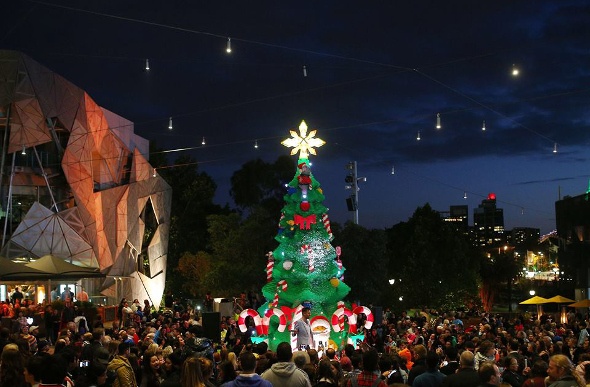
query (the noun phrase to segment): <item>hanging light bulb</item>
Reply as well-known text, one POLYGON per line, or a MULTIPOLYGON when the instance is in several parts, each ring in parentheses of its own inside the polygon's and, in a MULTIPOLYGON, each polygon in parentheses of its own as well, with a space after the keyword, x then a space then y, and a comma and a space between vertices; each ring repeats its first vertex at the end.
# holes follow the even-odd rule
POLYGON ((156 168, 153 168, 153 172, 152 176, 155 177, 156 177, 156 168))
POLYGON ((150 70, 149 61, 149 59, 146 59, 145 62, 145 70, 148 71, 150 70))
POLYGON ((464 191, 464 195, 463 198, 466 199, 467 199, 467 195, 466 191, 464 191))
POLYGON ((441 129, 441 120, 440 113, 437 113, 436 122, 436 129, 441 129))
POLYGON ((557 143, 554 143, 553 153, 557 153, 557 143))
POLYGON ((21 153, 22 155, 26 155, 27 154, 26 151, 25 145, 23 144, 22 152, 21 153))
POLYGON ((420 131, 418 131, 417 135, 416 140, 419 141, 421 140, 420 131))
POLYGON ((232 52, 231 43, 231 39, 229 36, 227 39, 226 51, 228 54, 232 52))
POLYGON ((483 119, 482 127, 482 131, 485 131, 486 129, 485 119, 484 121, 483 119))
POLYGON ((524 211, 525 211, 524 207, 521 207, 521 215, 524 215, 524 211))
POLYGON ((392 166, 391 173, 393 176, 395 173, 395 171, 394 166, 392 166))
POLYGON ((171 130, 173 129, 173 124, 172 117, 169 117, 169 120, 168 129, 171 130))
POLYGON ((519 75, 519 71, 518 67, 514 64, 512 66, 512 76, 517 76, 519 75))
POLYGON ((258 144, 257 140, 255 140, 254 147, 256 149, 258 149, 258 144))
POLYGON ((205 137, 203 137, 202 140, 201 144, 204 146, 205 145, 206 145, 205 137))
POLYGON ((305 65, 303 65, 303 76, 306 77, 307 77, 307 69, 305 65))

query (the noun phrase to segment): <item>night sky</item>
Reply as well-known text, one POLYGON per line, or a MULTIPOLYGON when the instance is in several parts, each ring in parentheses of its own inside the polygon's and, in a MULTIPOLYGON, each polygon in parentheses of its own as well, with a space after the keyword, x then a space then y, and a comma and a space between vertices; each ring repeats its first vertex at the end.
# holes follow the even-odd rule
POLYGON ((191 148, 168 153, 171 161, 187 152, 199 162, 199 170, 210 174, 218 185, 217 204, 229 202, 230 176, 246 162, 258 157, 270 162, 290 151, 279 143, 303 120, 327 143, 311 158, 313 174, 321 182, 332 220, 341 223, 352 218, 344 203, 350 192, 344 189, 347 162, 357 160, 359 175, 367 178, 359 193, 359 221, 366 228, 384 228, 408 219, 417 207, 429 203, 435 210, 448 211, 450 205, 469 205, 471 226, 473 209, 492 191, 505 215, 505 227, 539 227, 544 234, 555 228, 554 204, 559 196, 584 194, 590 177, 588 158, 590 129, 590 2, 586 0, 528 1, 210 1, 18 1, 4 3, 0 35, 0 48, 20 50, 88 92, 99 105, 135 122, 135 132, 166 150, 191 148), (231 40, 232 54, 226 54, 228 36, 231 40), (441 119, 441 129, 435 129, 437 112, 441 119), (168 130, 168 118, 173 117, 174 130, 168 130), (513 66, 520 70, 519 76, 512 76, 513 66), (143 70, 149 58, 150 71, 143 70))

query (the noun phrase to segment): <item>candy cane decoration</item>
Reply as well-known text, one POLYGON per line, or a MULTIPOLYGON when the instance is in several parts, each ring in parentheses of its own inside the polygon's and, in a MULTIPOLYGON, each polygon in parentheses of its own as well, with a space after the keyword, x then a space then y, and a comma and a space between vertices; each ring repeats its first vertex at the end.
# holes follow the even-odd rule
POLYGON ((270 323, 271 316, 277 316, 279 319, 279 325, 277 329, 280 333, 286 330, 287 324, 287 318, 285 314, 281 310, 277 308, 272 308, 274 309, 269 309, 265 312, 265 316, 262 320, 263 330, 263 334, 268 334, 269 327, 270 323))
POLYGON ((301 246, 301 254, 303 254, 307 253, 308 259, 308 268, 309 272, 313 272, 315 269, 311 246, 307 244, 305 244, 301 246))
POLYGON ((271 252, 270 250, 266 255, 268 259, 267 265, 266 266, 267 282, 270 282, 272 279, 272 274, 274 267, 274 263, 275 263, 272 250, 271 252))
POLYGON ((340 246, 336 246, 335 249, 337 257, 337 259, 336 261, 339 272, 342 275, 338 278, 342 281, 344 280, 343 272, 342 271, 343 265, 340 257, 341 255, 341 248, 340 246))
POLYGON ((332 240, 333 238, 333 234, 331 230, 330 222, 327 214, 323 214, 322 217, 322 221, 324 225, 324 227, 327 232, 329 236, 329 240, 332 240))
POLYGON ((247 332, 247 326, 245 325, 245 321, 247 316, 251 316, 254 320, 256 330, 259 335, 263 333, 262 320, 258 312, 252 309, 244 309, 240 314, 238 320, 238 325, 241 332, 247 332))
POLYGON ((286 280, 281 280, 277 282, 276 286, 276 290, 274 298, 272 304, 269 305, 270 309, 278 306, 279 298, 279 287, 283 292, 287 291, 288 287, 286 280))
POLYGON ((349 330, 350 334, 356 332, 356 316, 350 309, 343 307, 339 307, 333 314, 331 319, 331 323, 332 327, 335 332, 341 332, 340 319, 341 317, 346 316, 348 317, 349 330))
POLYGON ((364 306, 359 306, 353 309, 353 313, 355 317, 362 313, 364 313, 367 317, 367 319, 364 325, 364 326, 367 330, 371 328, 374 321, 374 317, 372 311, 368 308, 364 306))

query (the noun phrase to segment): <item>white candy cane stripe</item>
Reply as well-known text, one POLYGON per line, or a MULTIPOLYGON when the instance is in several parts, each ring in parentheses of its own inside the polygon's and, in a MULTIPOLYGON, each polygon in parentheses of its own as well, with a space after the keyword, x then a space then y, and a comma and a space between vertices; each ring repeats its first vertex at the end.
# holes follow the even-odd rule
POLYGON ((266 268, 267 278, 267 282, 270 282, 272 279, 272 272, 274 267, 274 263, 275 263, 274 259, 269 258, 266 268))
POLYGON ((322 221, 324 225, 324 227, 330 237, 332 237, 332 233, 329 219, 327 214, 323 214, 322 217, 322 221))
POLYGON ((286 280, 281 280, 277 282, 277 291, 279 287, 280 287, 282 291, 287 291, 288 287, 286 280))
POLYGON ((247 326, 245 325, 245 321, 247 316, 251 316, 254 320, 255 326, 258 334, 262 334, 262 320, 258 312, 252 309, 244 309, 240 314, 238 320, 238 325, 241 332, 247 332, 247 326))
POLYGON ((272 316, 277 316, 279 319, 279 325, 277 329, 280 332, 284 332, 287 326, 287 319, 285 314, 280 309, 276 308, 272 308, 267 310, 263 319, 263 325, 266 331, 264 334, 268 334, 268 328, 270 324, 270 320, 272 316))
POLYGON ((372 312, 368 307, 362 306, 356 306, 358 307, 354 308, 353 313, 355 317, 362 313, 366 315, 367 319, 364 326, 367 330, 371 328, 374 321, 374 317, 372 312))
POLYGON ((356 331, 356 315, 354 315, 350 309, 343 307, 339 307, 333 314, 331 319, 331 323, 332 327, 335 332, 341 332, 340 319, 341 317, 346 316, 348 317, 349 331, 350 332, 356 331))
POLYGON ((278 306, 279 298, 279 287, 282 291, 286 291, 288 289, 288 285, 286 281, 287 280, 281 280, 277 282, 275 295, 274 296, 273 302, 270 306, 271 308, 276 307, 278 306))

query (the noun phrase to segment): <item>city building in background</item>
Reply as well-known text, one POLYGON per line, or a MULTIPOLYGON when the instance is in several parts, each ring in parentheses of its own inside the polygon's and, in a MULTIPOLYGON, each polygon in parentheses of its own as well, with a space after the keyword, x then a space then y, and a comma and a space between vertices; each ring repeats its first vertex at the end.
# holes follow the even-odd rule
POLYGON ((589 281, 590 259, 590 191, 584 194, 573 197, 567 196, 555 203, 556 222, 559 245, 559 268, 563 281, 572 281, 575 292, 575 299, 580 300, 588 298, 590 285, 589 281))
MULTIPOLYGON (((50 254, 80 266, 99 268, 106 278, 87 281, 84 285, 89 293, 104 300, 108 297, 113 301, 123 297, 150 300, 151 304, 159 306, 165 284, 171 199, 171 188, 149 163, 149 142, 134 134, 133 123, 99 106, 87 93, 23 54, 12 51, 0 51, 0 134, 2 141, 0 165, 0 186, 2 242, 1 256, 14 261, 33 261, 42 256, 50 254)), ((50 289, 42 289, 47 295, 50 289)))
POLYGON ((505 242, 504 227, 504 220, 503 209, 496 207, 496 197, 494 193, 490 193, 486 199, 482 200, 481 204, 476 208, 474 208, 474 227, 473 231, 476 246, 493 246, 501 244, 505 242))

